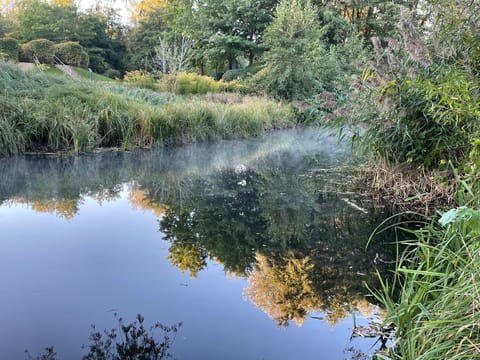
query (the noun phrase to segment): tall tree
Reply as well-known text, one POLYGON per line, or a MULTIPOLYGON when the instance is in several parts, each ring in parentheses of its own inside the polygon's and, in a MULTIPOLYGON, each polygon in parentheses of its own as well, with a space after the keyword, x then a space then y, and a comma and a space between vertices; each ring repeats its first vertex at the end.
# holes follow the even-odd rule
POLYGON ((151 14, 156 12, 160 9, 165 7, 168 1, 169 0, 139 0, 135 1, 132 1, 132 5, 130 7, 130 15, 132 22, 136 24, 138 22, 147 20, 151 15, 151 14))
POLYGON ((80 42, 80 44, 86 48, 90 58, 90 67, 100 73, 106 73, 110 70, 111 76, 121 76, 121 72, 124 70, 127 51, 125 37, 126 31, 124 26, 120 22, 119 16, 116 10, 110 7, 98 6, 87 10, 79 16, 79 22, 81 30, 76 40, 80 42))
POLYGON ((135 69, 141 69, 149 72, 153 72, 158 70, 156 62, 157 52, 157 46, 159 46, 162 35, 167 31, 167 27, 163 18, 163 8, 157 8, 149 10, 148 14, 144 14, 135 24, 129 34, 129 46, 130 58, 128 67, 132 70, 135 69))
POLYGON ((23 0, 18 3, 18 8, 16 12, 18 27, 15 35, 21 41, 25 42, 36 39, 43 38, 56 42, 75 40, 78 38, 78 25, 77 8, 75 4, 71 2, 67 2, 67 4, 50 3, 40 0, 23 0))
POLYGON ((309 0, 282 0, 276 10, 274 22, 266 29, 265 44, 268 49, 264 56, 266 65, 257 78, 261 87, 270 94, 276 97, 290 100, 299 99, 312 95, 319 89, 318 78, 318 72, 321 67, 320 62, 326 53, 322 42, 323 34, 317 19, 317 12, 309 0))

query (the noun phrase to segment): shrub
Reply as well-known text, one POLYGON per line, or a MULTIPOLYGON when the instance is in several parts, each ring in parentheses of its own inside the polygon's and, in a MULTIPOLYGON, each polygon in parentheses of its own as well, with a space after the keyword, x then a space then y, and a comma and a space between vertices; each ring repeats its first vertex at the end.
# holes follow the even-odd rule
POLYGON ((37 39, 21 45, 21 51, 20 56, 22 61, 33 62, 34 60, 35 55, 41 63, 48 64, 52 64, 55 53, 55 47, 54 43, 49 40, 45 39, 37 39))
POLYGON ((80 67, 87 68, 89 64, 89 56, 84 47, 82 47, 78 42, 66 42, 55 45, 55 54, 60 60, 66 64, 80 67))
POLYGON ((480 331, 480 316, 478 309, 480 270, 480 249, 478 245, 480 238, 480 213, 478 199, 473 198, 468 206, 464 205, 450 210, 443 214, 440 219, 431 219, 424 228, 412 231, 412 240, 405 241, 405 250, 398 260, 393 281, 382 280, 382 290, 375 295, 387 312, 383 324, 393 327, 395 339, 392 346, 382 359, 400 359, 413 360, 448 359, 463 360, 478 359, 478 335, 480 331))
POLYGON ((10 38, 6 37, 8 38, 0 38, 0 53, 4 55, 1 56, 4 61, 10 60, 17 61, 18 61, 19 57, 19 45, 16 39, 10 38))
POLYGON ((177 78, 177 92, 180 94, 205 94, 208 92, 219 92, 223 90, 223 86, 222 83, 218 82, 207 76, 203 76, 192 73, 180 73, 177 78))
POLYGON ((479 120, 480 108, 478 97, 475 90, 478 86, 478 82, 467 72, 443 65, 424 70, 413 79, 408 78, 395 80, 388 83, 381 89, 383 96, 388 96, 393 105, 386 111, 380 114, 382 122, 376 118, 367 131, 367 140, 377 156, 386 160, 391 163, 410 163, 414 165, 422 165, 428 168, 445 167, 450 159, 456 167, 463 165, 468 156, 474 136, 480 132, 479 120))
POLYGON ((207 76, 198 75, 194 73, 180 73, 173 75, 166 75, 161 80, 161 86, 162 90, 176 93, 184 95, 185 94, 205 94, 208 92, 220 92, 226 90, 226 83, 221 81, 216 81, 207 76))
POLYGON ((136 70, 134 71, 126 72, 123 79, 126 82, 131 83, 139 87, 146 88, 153 88, 154 81, 153 76, 149 73, 144 72, 142 71, 136 70))

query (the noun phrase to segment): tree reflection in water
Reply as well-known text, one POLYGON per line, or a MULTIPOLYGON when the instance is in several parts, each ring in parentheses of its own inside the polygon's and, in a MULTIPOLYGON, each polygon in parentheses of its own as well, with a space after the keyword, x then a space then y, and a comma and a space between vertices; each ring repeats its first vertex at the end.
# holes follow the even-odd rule
POLYGON ((52 212, 66 219, 73 218, 87 195, 101 203, 118 198, 122 190, 127 189, 132 207, 151 211, 159 218, 160 230, 170 245, 168 259, 181 270, 198 277, 210 259, 223 264, 225 272, 248 278, 249 284, 245 291, 246 296, 280 325, 287 325, 291 320, 300 325, 311 312, 322 311, 332 324, 348 315, 352 308, 371 310, 364 296, 368 292, 363 283, 376 286, 376 270, 385 271, 385 263, 374 264, 374 258, 392 258, 381 238, 365 249, 366 240, 383 216, 372 209, 369 214, 362 213, 342 200, 346 196, 367 208, 366 200, 349 193, 348 172, 332 168, 332 164, 349 160, 329 151, 319 151, 315 148, 302 152, 308 146, 302 143, 296 148, 276 149, 277 143, 250 145, 239 156, 230 154, 227 146, 210 152, 200 161, 196 152, 107 153, 95 156, 28 160, 23 158, 0 163, 0 203, 10 201, 29 204, 35 211, 52 212), (223 153, 226 160, 218 161, 213 154, 223 153))
POLYGON ((376 286, 376 270, 385 271, 372 261, 376 258, 389 258, 381 239, 365 250, 366 241, 378 219, 351 207, 336 193, 323 191, 331 180, 312 172, 316 160, 295 162, 281 157, 268 159, 249 169, 227 169, 219 170, 207 177, 193 178, 183 184, 182 192, 185 197, 181 204, 173 197, 162 198, 168 210, 160 222, 160 228, 171 245, 169 258, 172 264, 194 276, 207 266, 208 257, 224 265, 224 271, 248 278, 249 285, 245 290, 246 297, 265 312, 281 326, 287 326, 292 319, 296 324, 301 325, 309 313, 322 311, 329 322, 333 324, 349 315, 353 309, 371 313, 374 306, 365 301, 366 288, 365 283, 376 286))

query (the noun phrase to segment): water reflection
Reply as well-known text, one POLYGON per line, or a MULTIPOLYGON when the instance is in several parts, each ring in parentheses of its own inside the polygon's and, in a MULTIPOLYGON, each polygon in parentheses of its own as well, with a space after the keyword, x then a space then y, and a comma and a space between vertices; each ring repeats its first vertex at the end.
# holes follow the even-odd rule
POLYGON ((349 193, 348 172, 339 168, 349 162, 348 153, 336 146, 333 138, 310 131, 298 131, 293 137, 291 132, 277 134, 264 141, 227 142, 214 145, 198 145, 184 149, 126 153, 109 152, 81 157, 28 157, 0 160, 0 203, 26 204, 36 211, 55 214, 66 220, 73 220, 86 196, 93 198, 100 204, 116 200, 123 189, 128 188, 128 199, 133 207, 152 212, 159 218, 159 229, 170 245, 168 259, 175 266, 194 277, 200 276, 210 259, 223 265, 224 272, 249 279, 244 295, 282 327, 293 321, 299 326, 311 313, 322 312, 331 325, 346 317, 354 308, 367 312, 372 310, 365 298, 365 283, 375 285, 377 265, 372 261, 377 258, 389 259, 381 238, 366 251, 364 242, 381 217, 362 198, 349 193), (367 215, 345 201, 344 197, 370 210, 367 215))

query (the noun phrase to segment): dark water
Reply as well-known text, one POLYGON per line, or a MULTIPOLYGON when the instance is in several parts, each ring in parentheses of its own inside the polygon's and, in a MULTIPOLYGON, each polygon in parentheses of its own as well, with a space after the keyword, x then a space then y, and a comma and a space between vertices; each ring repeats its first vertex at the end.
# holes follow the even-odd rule
POLYGON ((39 355, 44 347, 54 345, 60 359, 79 359, 86 352, 80 346, 87 343, 92 322, 100 329, 115 327, 114 312, 131 321, 140 312, 148 325, 158 321, 166 325, 183 322, 171 351, 176 359, 348 359, 360 352, 373 353, 375 339, 350 339, 354 312, 357 324, 365 324, 378 310, 366 295, 365 282, 375 287, 377 259, 388 259, 386 252, 392 246, 377 240, 366 250, 366 240, 381 218, 349 185, 350 177, 344 167, 352 164, 352 156, 330 135, 310 129, 279 132, 260 139, 196 145, 183 148, 145 152, 117 153, 112 152, 74 157, 24 157, 0 160, 0 359, 25 359, 24 349, 39 355))

